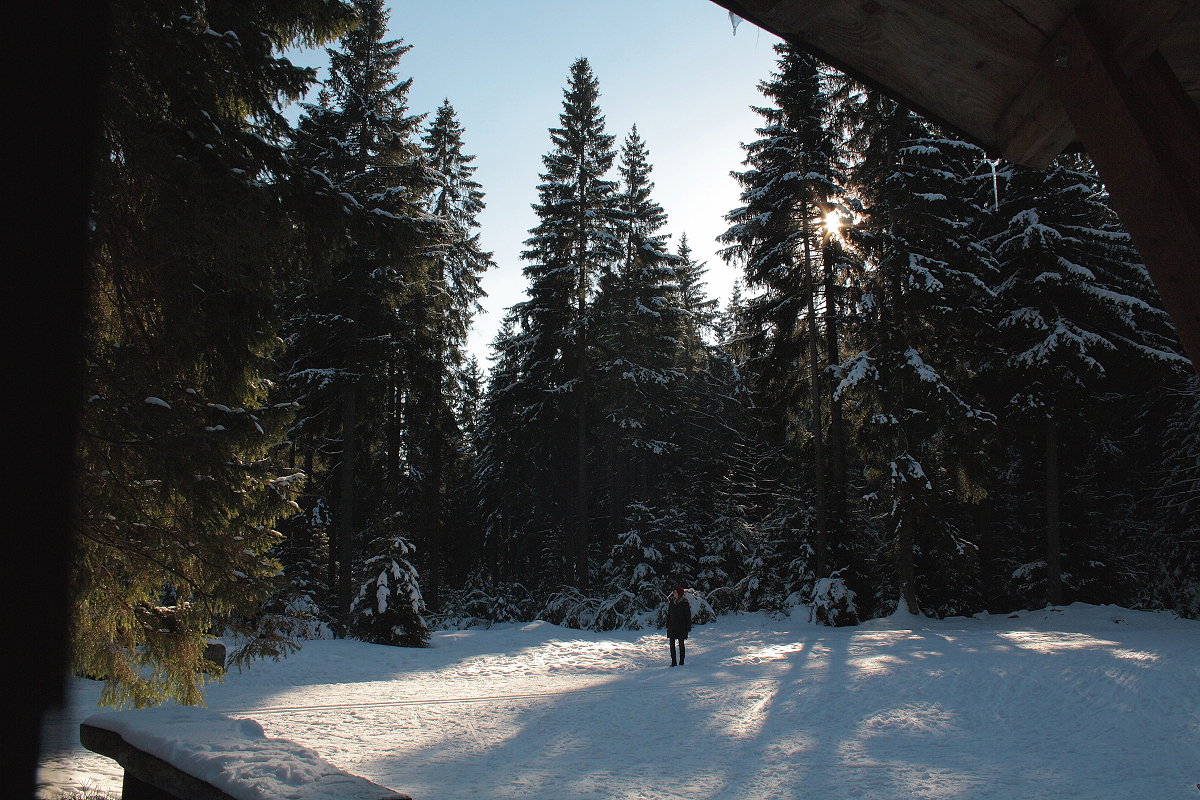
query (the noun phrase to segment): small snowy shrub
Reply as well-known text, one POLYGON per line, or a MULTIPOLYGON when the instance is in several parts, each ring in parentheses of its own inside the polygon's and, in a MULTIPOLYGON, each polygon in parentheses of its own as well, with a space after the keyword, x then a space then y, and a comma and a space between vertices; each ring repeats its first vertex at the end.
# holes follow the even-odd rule
POLYGON ((401 646, 422 647, 428 644, 429 630, 420 613, 425 609, 419 585, 417 571, 408 558, 415 553, 415 547, 402 536, 395 534, 377 538, 372 544, 373 555, 365 561, 363 570, 366 577, 361 584, 351 610, 351 633, 355 637, 368 642, 401 646))
POLYGON ((695 585, 704 595, 705 602, 716 614, 744 610, 748 587, 750 563, 755 554, 753 543, 754 531, 744 518, 744 509, 724 498, 719 504, 717 513, 711 524, 711 532, 697 560, 698 568, 695 585))
POLYGON ((592 630, 597 622, 598 612, 602 602, 596 598, 586 596, 574 587, 566 586, 551 594, 546 600, 537 616, 545 621, 566 627, 592 630))
POLYGON ((442 612, 429 620, 432 627, 445 630, 461 630, 479 627, 487 628, 496 623, 531 621, 534 617, 528 590, 521 583, 493 583, 486 573, 477 571, 472 573, 463 587, 448 594, 442 612))
POLYGON ((636 501, 629 504, 625 530, 618 534, 617 539, 599 573, 603 582, 601 596, 596 599, 592 628, 597 630, 626 629, 636 630, 654 626, 667 592, 693 571, 694 555, 688 533, 688 524, 672 499, 653 504, 636 501))
POLYGON ((817 579, 813 586, 810 605, 814 621, 823 625, 837 627, 858 624, 860 620, 855 602, 855 593, 847 587, 842 577, 836 572, 829 577, 817 579))
POLYGON ((283 538, 271 552, 284 569, 277 579, 277 588, 264 605, 263 616, 273 620, 285 636, 295 640, 325 639, 333 638, 333 614, 336 608, 326 577, 328 554, 328 527, 330 523, 330 512, 323 499, 318 498, 311 509, 292 515, 279 525, 283 538))
POLYGON ((592 625, 593 630, 610 630, 619 629, 640 630, 653 623, 654 611, 644 608, 645 604, 642 598, 627 589, 616 589, 596 601, 595 613, 592 625))
POLYGON ((707 598, 697 591, 689 588, 684 590, 691 609, 693 624, 704 624, 713 622, 717 619, 717 614, 714 608, 707 598))
MULTIPOLYGON (((332 621, 310 594, 297 592, 274 596, 264 609, 263 616, 270 617, 273 626, 288 638, 296 641, 330 639, 335 638, 332 621)), ((265 629, 272 625, 261 625, 265 629)))

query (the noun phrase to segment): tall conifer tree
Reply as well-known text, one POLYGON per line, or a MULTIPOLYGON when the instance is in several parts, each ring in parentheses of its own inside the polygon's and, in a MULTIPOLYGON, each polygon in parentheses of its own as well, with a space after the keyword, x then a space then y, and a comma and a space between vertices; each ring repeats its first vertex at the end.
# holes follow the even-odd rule
POLYGON ((647 148, 634 127, 624 142, 618 170, 622 178, 616 198, 616 236, 620 253, 617 261, 604 271, 595 305, 596 397, 607 465, 610 531, 617 536, 623 531, 625 511, 631 500, 656 503, 670 483, 670 456, 679 448, 677 418, 683 372, 680 367, 686 314, 680 305, 675 259, 666 249, 665 212, 652 198, 653 186, 647 148))
POLYGON ((325 42, 345 30, 351 20, 345 5, 325 0, 306 0, 288 5, 113 2, 110 67, 105 86, 92 208, 92 279, 86 378, 89 389, 81 429, 79 542, 72 573, 74 670, 108 679, 102 698, 111 703, 200 702, 199 685, 216 671, 203 658, 207 636, 232 630, 247 635, 248 647, 234 657, 283 652, 289 644, 257 614, 279 567, 268 554, 278 535, 270 528, 285 511, 292 480, 272 459, 287 416, 268 401, 278 334, 275 298, 282 270, 296 266, 298 245, 293 224, 307 203, 319 204, 293 172, 278 141, 288 128, 278 106, 303 94, 315 72, 295 67, 279 54, 289 46, 325 42))
POLYGON ((450 496, 450 476, 455 473, 461 452, 455 448, 462 424, 455 412, 455 392, 463 372, 467 334, 481 297, 480 275, 492 265, 491 254, 483 251, 477 231, 479 214, 484 208, 482 187, 474 178, 473 156, 464 153, 463 130, 448 99, 440 106, 422 141, 425 158, 435 174, 436 186, 426 202, 427 213, 444 224, 447 240, 432 256, 428 290, 413 297, 413 314, 426 320, 413 333, 407 367, 413 387, 405 403, 412 521, 425 551, 425 596, 430 607, 436 610, 440 603, 450 496))
POLYGON ((820 266, 825 216, 844 191, 828 120, 830 105, 817 60, 791 45, 776 45, 780 64, 771 81, 760 83, 760 90, 775 105, 755 109, 766 121, 758 131, 761 138, 746 145, 748 170, 734 175, 743 186, 742 206, 726 215, 731 227, 719 238, 728 245, 722 255, 743 261, 748 284, 763 291, 748 302, 747 314, 762 338, 752 344, 758 356, 756 396, 768 415, 767 422, 778 442, 794 447, 808 440, 812 445, 815 509, 812 569, 825 573, 828 568, 828 531, 823 406, 832 392, 819 351, 821 335, 817 307, 832 300, 821 296, 820 266), (796 411, 808 409, 808 420, 796 411))
POLYGON ((1062 441, 1085 441, 1093 437, 1085 431, 1102 420, 1100 397, 1140 392, 1169 381, 1171 374, 1187 368, 1172 328, 1127 233, 1121 229, 1096 176, 1066 155, 1044 172, 1009 166, 998 177, 999 203, 991 215, 991 234, 986 243, 995 251, 1001 269, 996 291, 999 305, 999 362, 992 375, 1004 393, 997 398, 998 406, 1019 441, 1034 440, 1041 444, 1043 539, 1040 574, 1044 576, 1043 600, 1054 605, 1064 602, 1062 479, 1072 466, 1062 464, 1062 441))
MULTIPOLYGON (((305 410, 294 436, 319 450, 328 471, 326 487, 333 496, 334 540, 330 556, 335 572, 337 615, 343 630, 349 627, 356 580, 379 577, 355 575, 362 548, 392 550, 395 563, 409 559, 409 545, 398 506, 404 427, 404 402, 410 397, 412 352, 428 343, 417 339, 434 325, 437 312, 421 302, 430 280, 433 256, 445 246, 446 227, 428 214, 427 201, 438 180, 416 142, 420 117, 407 114, 407 93, 412 80, 397 80, 398 62, 411 47, 388 37, 388 13, 380 0, 356 0, 360 25, 341 39, 339 49, 330 49, 330 77, 316 105, 307 106, 296 141, 297 160, 327 184, 327 193, 341 200, 346 217, 345 240, 307 293, 298 298, 292 320, 293 363, 288 375, 305 410)), ((392 581, 388 587, 403 592, 408 583, 392 581)))
POLYGON ((885 533, 901 606, 916 614, 924 607, 942 614, 972 612, 978 603, 972 589, 951 585, 973 574, 969 566, 974 547, 954 524, 956 504, 980 498, 982 480, 977 455, 994 418, 984 407, 973 378, 981 333, 986 331, 993 262, 974 234, 981 211, 971 203, 974 191, 969 179, 983 154, 968 144, 934 136, 925 123, 907 110, 889 102, 876 106, 883 116, 862 115, 875 128, 874 144, 859 164, 855 180, 866 207, 866 217, 851 234, 868 262, 856 334, 860 352, 845 365, 838 393, 852 398, 861 421, 860 446, 874 487, 869 499, 886 521, 885 533))
POLYGON ((676 279, 678 286, 678 302, 686 318, 683 346, 685 353, 685 362, 696 367, 705 352, 705 345, 715 333, 719 304, 716 299, 708 297, 704 277, 707 270, 706 263, 694 261, 686 233, 681 236, 675 254, 677 259, 675 263, 676 279))
POLYGON ((572 64, 559 125, 549 131, 553 148, 543 159, 544 167, 536 211, 540 220, 526 243, 524 271, 530 282, 529 299, 515 307, 522 328, 519 336, 522 418, 538 431, 530 449, 542 455, 546 472, 544 484, 553 495, 546 500, 559 508, 551 524, 560 529, 572 584, 585 589, 590 581, 588 434, 592 373, 590 359, 591 335, 589 320, 590 304, 598 274, 620 255, 613 229, 615 213, 615 183, 606 177, 615 156, 613 137, 605 133, 605 121, 598 105, 598 83, 586 59, 580 58, 572 64))

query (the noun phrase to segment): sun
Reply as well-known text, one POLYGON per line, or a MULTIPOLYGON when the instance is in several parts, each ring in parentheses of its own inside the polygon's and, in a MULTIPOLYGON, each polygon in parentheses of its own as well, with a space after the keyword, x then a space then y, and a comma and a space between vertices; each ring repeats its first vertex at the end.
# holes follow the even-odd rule
POLYGON ((835 239, 841 239, 841 230, 843 226, 843 218, 837 209, 828 211, 824 218, 824 225, 828 236, 835 239))

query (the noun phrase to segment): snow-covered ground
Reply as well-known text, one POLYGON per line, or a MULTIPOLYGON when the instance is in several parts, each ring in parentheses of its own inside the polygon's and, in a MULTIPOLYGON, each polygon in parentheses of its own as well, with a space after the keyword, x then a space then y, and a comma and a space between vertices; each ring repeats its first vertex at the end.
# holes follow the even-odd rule
MULTIPOLYGON (((901 615, 839 630, 757 615, 729 616, 693 630, 686 666, 671 668, 661 632, 580 632, 540 622, 434 635, 431 648, 414 650, 343 641, 314 641, 284 661, 258 663, 208 689, 208 708, 232 717, 256 719, 268 737, 294 740, 342 768, 422 800, 537 798, 564 800, 598 799, 877 800, 904 798, 980 800, 1200 800, 1200 623, 1162 614, 1076 604, 1064 609, 938 621, 901 615)), ((70 705, 46 725, 41 796, 84 786, 119 793, 120 767, 78 746, 78 723, 97 711, 98 683, 74 681, 70 705)))

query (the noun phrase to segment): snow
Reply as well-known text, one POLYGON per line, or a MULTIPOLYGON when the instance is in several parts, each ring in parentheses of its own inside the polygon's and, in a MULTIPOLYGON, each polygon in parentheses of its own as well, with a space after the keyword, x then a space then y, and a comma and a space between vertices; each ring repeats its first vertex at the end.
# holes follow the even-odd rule
MULTIPOLYGON (((229 723, 207 748, 240 746, 268 781, 284 783, 295 776, 273 773, 262 748, 275 739, 288 739, 342 769, 416 798, 455 797, 669 800, 689 797, 975 800, 1186 798, 1195 796, 1200 768, 1200 623, 1165 614, 1077 604, 1035 612, 938 620, 902 613, 854 627, 832 628, 808 624, 806 607, 781 620, 759 614, 727 616, 692 630, 685 667, 672 668, 661 631, 584 632, 539 622, 435 633, 428 649, 396 648, 344 640, 312 641, 284 661, 259 663, 208 688, 208 706, 219 715, 258 722, 229 723)), ((96 713, 100 684, 78 678, 71 683, 69 705, 47 723, 40 796, 87 785, 117 795, 121 767, 78 746, 78 722, 96 713)), ((169 721, 174 713, 203 716, 191 709, 165 708, 139 714, 169 721)), ((203 757, 204 746, 182 746, 174 758, 203 757)))
POLYGON ((144 402, 147 404, 159 406, 164 408, 171 409, 171 406, 164 400, 155 396, 145 398, 144 402))
POLYGON ((262 726, 253 719, 233 719, 204 708, 167 707, 161 708, 96 714, 85 720, 90 725, 116 732, 128 743, 177 767, 241 800, 267 800, 286 797, 290 800, 321 800, 332 796, 348 800, 378 800, 379 789, 364 779, 346 775, 309 748, 288 740, 267 737, 262 726))
POLYGON ((877 371, 872 364, 868 351, 861 351, 848 362, 844 370, 844 376, 836 388, 833 396, 835 400, 840 400, 844 392, 850 390, 865 379, 878 377, 877 371))

